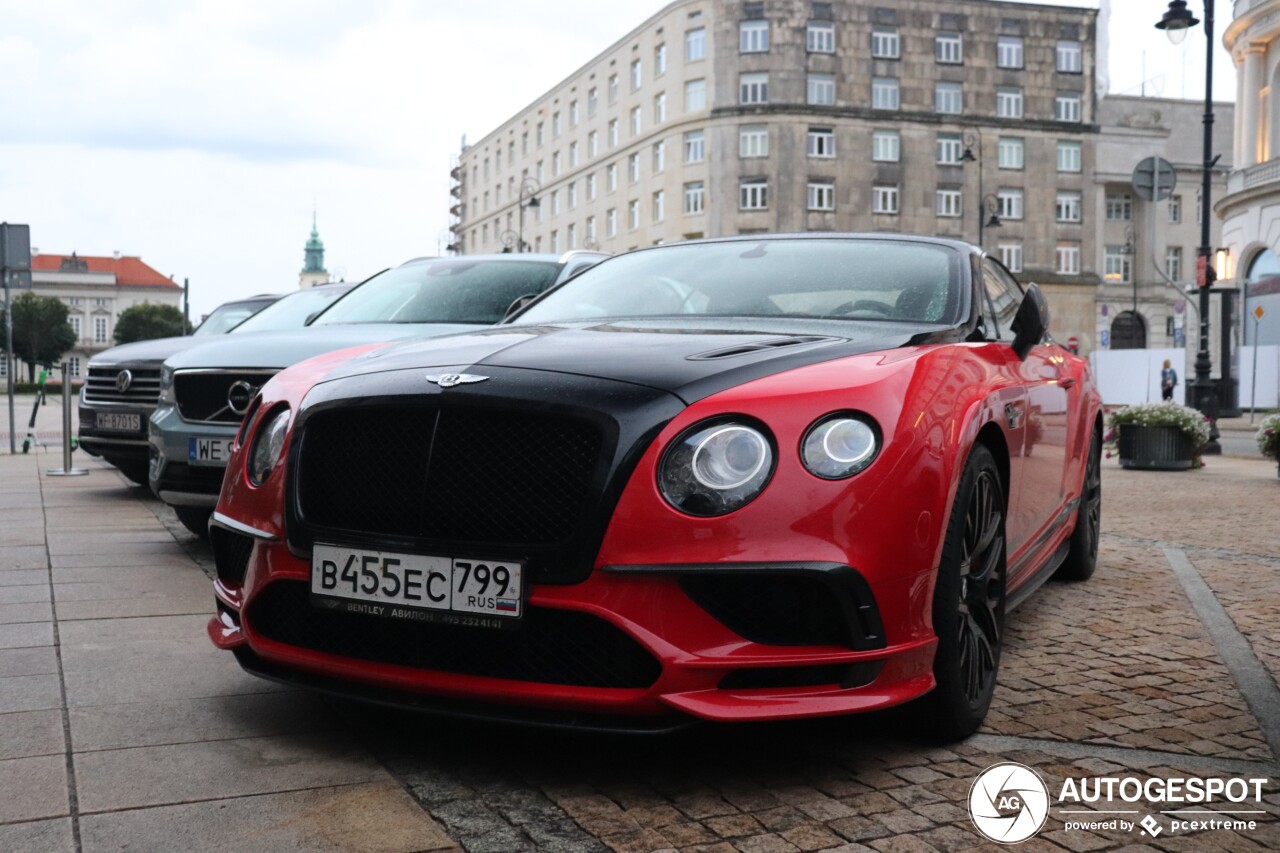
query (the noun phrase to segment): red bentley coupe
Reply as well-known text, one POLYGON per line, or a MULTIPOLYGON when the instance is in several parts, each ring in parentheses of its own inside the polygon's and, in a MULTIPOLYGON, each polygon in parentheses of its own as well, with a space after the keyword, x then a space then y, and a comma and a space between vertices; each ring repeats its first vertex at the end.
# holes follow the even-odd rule
POLYGON ((848 714, 917 701, 935 735, 960 739, 980 725, 995 688, 1007 612, 1051 575, 1082 580, 1095 570, 1100 520, 1100 403, 1086 364, 1051 340, 1047 303, 1034 284, 1024 290, 997 261, 964 242, 903 236, 812 234, 744 237, 666 245, 611 258, 532 301, 508 324, 469 334, 333 353, 284 370, 263 388, 240 429, 212 525, 218 614, 208 623, 211 639, 259 676, 367 700, 457 714, 575 726, 659 730, 698 720, 740 721, 848 714))

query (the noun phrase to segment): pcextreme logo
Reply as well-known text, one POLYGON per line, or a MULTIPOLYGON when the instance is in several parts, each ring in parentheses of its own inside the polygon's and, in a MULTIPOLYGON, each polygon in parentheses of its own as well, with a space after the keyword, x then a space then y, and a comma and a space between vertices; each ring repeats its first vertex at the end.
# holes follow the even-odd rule
POLYGON ((1021 764, 1006 762, 987 767, 976 779, 970 791, 969 810, 974 826, 987 838, 998 843, 1013 844, 1027 840, 1040 831, 1049 814, 1049 796, 1047 786, 1037 772, 1021 764))

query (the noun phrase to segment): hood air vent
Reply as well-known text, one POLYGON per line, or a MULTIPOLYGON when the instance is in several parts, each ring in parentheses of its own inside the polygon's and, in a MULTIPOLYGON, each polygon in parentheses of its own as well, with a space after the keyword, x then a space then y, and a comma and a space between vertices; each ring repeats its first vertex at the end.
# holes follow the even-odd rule
POLYGON ((789 336, 714 350, 686 357, 690 360, 716 360, 781 349, 800 345, 826 343, 844 340, 840 338, 825 336, 789 336))

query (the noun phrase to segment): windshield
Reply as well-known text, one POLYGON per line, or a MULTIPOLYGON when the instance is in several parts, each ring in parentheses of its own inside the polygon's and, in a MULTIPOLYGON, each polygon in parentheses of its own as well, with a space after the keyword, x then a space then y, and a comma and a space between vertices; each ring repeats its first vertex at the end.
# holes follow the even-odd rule
POLYGON ((213 310, 191 334, 197 336, 217 335, 227 333, 247 319, 262 310, 264 306, 272 303, 266 301, 256 302, 226 303, 213 310))
POLYGON ((519 323, 539 323, 611 317, 642 317, 684 315, 752 317, 776 316, 809 318, 882 320, 937 324, 953 324, 960 309, 961 254, 946 246, 888 239, 799 239, 677 244, 615 257, 587 270, 548 295, 517 318, 519 323))
POLYGON ((312 325, 359 323, 461 323, 490 325, 502 320, 512 302, 522 296, 540 293, 554 282, 560 265, 553 262, 525 260, 469 260, 463 257, 410 263, 371 278, 317 319, 312 325))
POLYGON ((248 332, 275 331, 303 327, 309 317, 324 309, 351 288, 324 287, 297 292, 282 298, 243 322, 234 329, 235 333, 248 332))

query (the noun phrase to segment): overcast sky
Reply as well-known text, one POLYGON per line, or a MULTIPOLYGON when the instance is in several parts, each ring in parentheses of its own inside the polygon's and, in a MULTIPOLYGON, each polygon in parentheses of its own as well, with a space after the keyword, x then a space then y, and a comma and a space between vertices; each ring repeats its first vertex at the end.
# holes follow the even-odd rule
MULTIPOLYGON (((447 224, 449 162, 464 134, 476 141, 666 4, 636 0, 488 0, 480 3, 296 0, 112 0, 0 0, 0 220, 30 223, 33 245, 46 253, 108 255, 115 250, 140 257, 165 275, 191 279, 193 317, 228 299, 258 292, 288 292, 296 288, 314 205, 330 271, 354 281, 411 257, 439 251, 447 224)), ((1205 38, 1199 27, 1177 48, 1152 27, 1168 4, 1162 0, 1116 0, 1111 14, 1110 91, 1137 94, 1146 78, 1148 95, 1203 98, 1205 38)), ((1234 100, 1234 71, 1219 38, 1231 14, 1226 10, 1217 24, 1215 98, 1234 100)), ((1063 5, 1098 7, 1098 0, 1066 0, 1063 5)))

